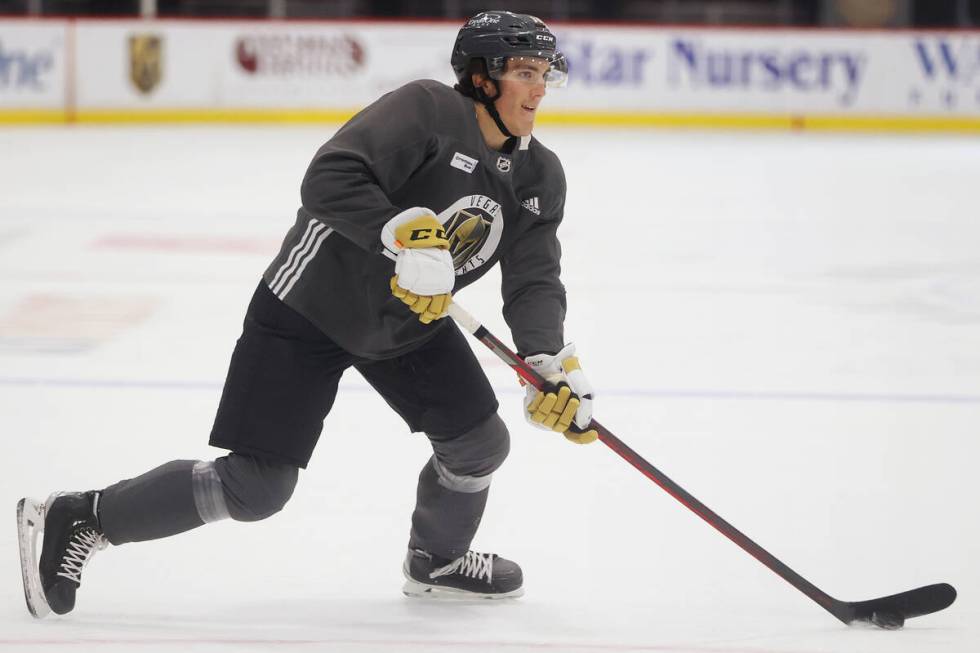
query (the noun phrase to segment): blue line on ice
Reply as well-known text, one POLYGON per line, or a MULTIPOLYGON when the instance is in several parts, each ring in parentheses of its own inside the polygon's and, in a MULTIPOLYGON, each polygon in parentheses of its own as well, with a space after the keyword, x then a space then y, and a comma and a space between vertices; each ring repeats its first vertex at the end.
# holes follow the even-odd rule
MULTIPOLYGON (((980 395, 971 394, 887 393, 859 392, 802 392, 701 389, 612 388, 601 390, 604 397, 666 399, 773 400, 784 401, 875 402, 906 403, 980 404, 980 395)), ((220 391, 222 383, 205 381, 177 381, 134 379, 107 379, 20 377, 0 377, 0 385, 25 387, 36 386, 66 388, 154 390, 206 391, 220 391)), ((341 385, 341 392, 375 392, 366 384, 347 383, 341 385)), ((524 392, 518 386, 495 386, 495 392, 502 394, 516 394, 524 392)))

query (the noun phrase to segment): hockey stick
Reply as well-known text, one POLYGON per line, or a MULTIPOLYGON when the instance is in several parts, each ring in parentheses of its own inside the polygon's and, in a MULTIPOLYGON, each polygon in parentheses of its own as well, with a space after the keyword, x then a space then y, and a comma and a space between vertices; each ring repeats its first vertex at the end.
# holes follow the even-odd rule
MULTIPOLYGON (((950 606, 956 598, 956 590, 947 583, 935 584, 888 596, 865 601, 848 602, 835 599, 805 579, 706 506, 629 447, 594 419, 589 427, 598 430, 598 439, 681 503, 748 553, 847 625, 867 623, 886 629, 902 628, 906 619, 936 612, 950 606)), ((523 379, 539 390, 545 383, 543 378, 454 301, 449 308, 449 314, 463 327, 490 349, 523 379)))

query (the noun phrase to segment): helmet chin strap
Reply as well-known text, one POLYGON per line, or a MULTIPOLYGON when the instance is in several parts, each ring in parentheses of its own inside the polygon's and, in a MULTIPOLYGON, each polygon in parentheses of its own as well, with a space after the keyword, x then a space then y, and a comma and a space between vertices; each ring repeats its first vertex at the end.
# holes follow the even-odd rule
POLYGON ((499 114, 495 106, 495 100, 500 96, 499 88, 495 81, 491 81, 497 91, 495 97, 491 98, 481 87, 474 87, 476 99, 484 105, 491 117, 502 134, 509 139, 516 138, 507 128, 499 114))

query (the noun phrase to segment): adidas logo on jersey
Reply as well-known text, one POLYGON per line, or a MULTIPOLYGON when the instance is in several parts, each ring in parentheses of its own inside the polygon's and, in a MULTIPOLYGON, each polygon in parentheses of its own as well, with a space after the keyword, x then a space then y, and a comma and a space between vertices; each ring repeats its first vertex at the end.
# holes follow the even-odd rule
POLYGON ((526 209, 532 212, 536 215, 540 215, 539 201, 537 197, 532 197, 522 202, 522 206, 526 209))

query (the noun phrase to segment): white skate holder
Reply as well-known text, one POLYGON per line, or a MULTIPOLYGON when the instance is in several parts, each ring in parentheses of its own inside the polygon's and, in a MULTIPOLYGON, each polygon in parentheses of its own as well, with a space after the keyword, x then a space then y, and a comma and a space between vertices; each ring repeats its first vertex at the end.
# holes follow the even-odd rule
POLYGON ((39 557, 37 549, 38 536, 43 532, 44 524, 45 504, 39 503, 31 499, 20 499, 17 505, 17 514, 19 549, 25 599, 30 613, 36 618, 42 618, 51 612, 41 585, 39 569, 39 557))

